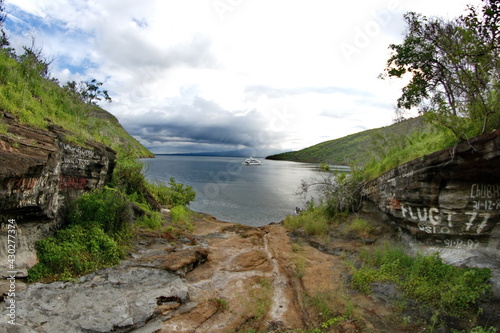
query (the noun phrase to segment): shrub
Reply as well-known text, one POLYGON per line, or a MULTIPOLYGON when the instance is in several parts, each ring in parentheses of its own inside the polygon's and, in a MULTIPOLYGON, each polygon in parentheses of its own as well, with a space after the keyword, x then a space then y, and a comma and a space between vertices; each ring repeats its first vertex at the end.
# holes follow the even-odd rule
POLYGON ((126 194, 132 201, 142 204, 147 204, 153 208, 152 201, 156 201, 157 203, 171 207, 182 205, 186 206, 195 199, 196 193, 191 187, 180 183, 176 183, 174 178, 170 178, 168 185, 157 182, 153 183, 147 181, 142 171, 143 165, 136 160, 128 158, 121 158, 118 162, 113 173, 112 186, 126 194))
POLYGON ((148 214, 145 214, 137 220, 137 224, 141 226, 143 226, 150 229, 156 229, 160 228, 163 224, 163 220, 161 214, 158 212, 152 212, 148 214))
POLYGON ((305 194, 311 189, 315 189, 321 196, 321 200, 324 204, 325 212, 329 217, 337 217, 358 210, 361 202, 361 190, 363 183, 363 175, 353 166, 351 167, 352 173, 341 172, 337 170, 331 170, 329 165, 321 164, 320 171, 317 176, 307 180, 302 180, 301 187, 298 194, 305 194))
POLYGON ((358 269, 353 268, 353 286, 365 292, 369 292, 369 284, 378 280, 392 281, 401 287, 405 294, 433 307, 440 312, 445 312, 449 315, 457 317, 465 317, 478 298, 491 289, 490 279, 490 270, 482 268, 460 268, 445 264, 438 254, 427 256, 418 255, 415 259, 403 253, 403 249, 388 247, 374 252, 365 252, 360 256, 364 262, 363 266, 358 269))
POLYGON ((184 206, 176 206, 171 209, 170 214, 172 219, 172 223, 178 226, 180 226, 187 229, 188 231, 192 231, 194 229, 194 225, 190 222, 191 220, 191 215, 192 215, 190 210, 184 206))
POLYGON ((88 229, 78 225, 75 225, 68 228, 60 230, 52 237, 37 241, 35 246, 39 263, 30 269, 28 273, 30 282, 39 280, 44 278, 51 277, 67 279, 77 277, 91 272, 103 267, 107 267, 117 265, 123 254, 114 240, 103 232, 103 230, 96 226, 88 229))
POLYGON ((195 199, 196 193, 192 188, 192 186, 176 183, 174 178, 172 176, 169 181, 168 185, 158 182, 152 183, 148 183, 148 188, 156 200, 162 204, 170 207, 181 206, 187 206, 195 199))
POLYGON ((349 223, 344 227, 343 232, 348 233, 352 232, 353 233, 361 237, 367 237, 372 233, 374 229, 372 225, 367 221, 363 219, 357 218, 355 218, 349 223))
POLYGON ((190 221, 191 213, 186 207, 182 206, 176 206, 171 209, 170 213, 172 218, 172 221, 176 223, 182 223, 190 221))
POLYGON ((153 183, 148 183, 148 188, 151 193, 156 200, 161 204, 163 205, 170 206, 172 205, 172 195, 173 191, 171 188, 164 184, 158 181, 157 181, 153 183))
POLYGON ((136 195, 139 202, 144 203, 145 201, 144 194, 148 191, 147 182, 142 172, 142 165, 137 160, 130 158, 122 158, 117 161, 116 167, 113 172, 112 182, 112 186, 118 189, 127 195, 136 195))
POLYGON ((321 205, 320 206, 311 208, 307 210, 302 212, 298 215, 287 215, 284 221, 284 226, 288 229, 292 231, 302 228, 309 235, 325 235, 328 231, 328 227, 329 221, 327 216, 325 213, 325 207, 321 205))
POLYGON ((68 216, 68 221, 70 225, 79 225, 85 228, 99 227, 110 236, 117 238, 127 231, 132 219, 132 211, 129 203, 126 197, 114 189, 104 188, 106 189, 98 190, 83 195, 74 201, 70 206, 68 216))
POLYGON ((169 181, 169 186, 172 191, 171 204, 173 206, 177 206, 181 205, 185 206, 189 205, 191 201, 195 200, 196 193, 191 186, 183 185, 185 184, 176 183, 173 177, 169 181))

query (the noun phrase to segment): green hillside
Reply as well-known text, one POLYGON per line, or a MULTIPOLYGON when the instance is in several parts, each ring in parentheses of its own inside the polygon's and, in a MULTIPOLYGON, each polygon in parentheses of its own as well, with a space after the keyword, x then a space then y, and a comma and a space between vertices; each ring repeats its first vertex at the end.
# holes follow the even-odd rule
POLYGON ((404 137, 413 133, 425 127, 422 117, 409 119, 386 127, 368 130, 337 139, 326 141, 298 151, 282 153, 266 157, 266 159, 277 160, 287 160, 300 162, 319 163, 323 163, 335 165, 349 165, 354 161, 361 165, 365 165, 374 157, 378 155, 383 155, 389 146, 396 144, 398 140, 404 140, 404 137))
MULTIPOLYGON (((125 154, 134 158, 143 157, 153 157, 154 155, 126 132, 114 116, 93 103, 86 102, 82 97, 74 92, 60 86, 56 80, 48 78, 48 65, 38 58, 36 54, 27 54, 17 57, 5 49, 0 49, 0 112, 12 114, 20 123, 39 128, 46 128, 50 124, 58 125, 75 134, 67 139, 76 144, 84 145, 87 140, 100 142, 116 150, 120 155, 125 154)), ((6 126, 2 125, 0 118, 0 133, 7 134, 6 126)))

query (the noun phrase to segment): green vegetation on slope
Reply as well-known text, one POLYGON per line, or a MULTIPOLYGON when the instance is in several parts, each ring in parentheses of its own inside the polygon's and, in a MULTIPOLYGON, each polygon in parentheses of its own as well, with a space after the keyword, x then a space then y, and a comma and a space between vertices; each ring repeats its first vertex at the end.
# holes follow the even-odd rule
POLYGON ((188 205, 196 197, 192 187, 179 184, 171 178, 169 185, 148 183, 142 172, 142 165, 134 159, 119 159, 110 186, 83 195, 71 203, 65 218, 66 227, 56 232, 54 236, 37 241, 35 245, 39 262, 28 271, 28 281, 38 281, 69 280, 105 267, 116 266, 125 254, 135 230, 139 228, 158 229, 166 224, 158 208, 159 204, 172 208, 172 224, 166 230, 169 234, 180 235, 187 231, 192 231, 191 212, 183 205, 188 205))
POLYGON ((444 128, 439 129, 433 125, 425 122, 426 116, 409 119, 386 127, 364 131, 338 139, 327 141, 299 151, 279 154, 267 157, 267 159, 315 163, 324 163, 332 165, 349 165, 357 171, 356 177, 368 180, 376 177, 391 169, 414 159, 454 145, 459 141, 453 136, 451 132, 444 128))
POLYGON ((436 316, 443 315, 459 318, 472 318, 475 314, 473 310, 477 300, 486 293, 491 291, 490 270, 485 268, 462 268, 445 264, 438 254, 431 256, 421 256, 411 257, 406 254, 403 249, 389 246, 373 251, 364 250, 361 254, 363 265, 357 269, 353 264, 350 269, 353 273, 352 286, 366 293, 371 293, 370 284, 376 281, 389 281, 399 286, 406 295, 431 306, 434 310, 436 316))
MULTIPOLYGON (((48 79, 48 65, 40 59, 40 55, 29 50, 23 55, 18 58, 5 49, 0 49, 0 111, 14 115, 20 123, 38 128, 46 129, 51 123, 60 126, 75 134, 69 139, 73 142, 82 145, 88 140, 100 142, 114 149, 121 155, 127 155, 133 157, 152 157, 154 155, 126 132, 115 117, 95 104, 85 102, 71 91, 60 86, 52 79, 48 79)), ((0 119, 0 132, 2 128, 0 119)))
POLYGON ((374 154, 372 153, 383 151, 387 146, 395 143, 399 140, 401 136, 420 130, 424 127, 423 119, 420 117, 403 121, 383 128, 373 129, 353 134, 342 138, 326 141, 298 151, 282 153, 266 157, 267 159, 278 160, 288 160, 300 162, 319 163, 323 163, 335 165, 350 165, 354 162, 361 164, 366 164, 374 154))

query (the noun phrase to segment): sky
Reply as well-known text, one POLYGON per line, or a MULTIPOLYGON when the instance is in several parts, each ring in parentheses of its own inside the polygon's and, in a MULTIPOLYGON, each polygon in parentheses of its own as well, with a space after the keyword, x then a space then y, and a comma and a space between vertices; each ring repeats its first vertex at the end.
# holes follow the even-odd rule
POLYGON ((51 62, 51 75, 62 83, 98 79, 114 102, 99 104, 117 117, 126 130, 154 153, 178 153, 211 152, 242 150, 256 156, 301 149, 322 142, 366 130, 392 124, 395 117, 395 105, 404 84, 401 80, 382 80, 377 77, 383 72, 389 53, 388 45, 403 42, 405 30, 404 13, 412 11, 426 15, 453 18, 463 14, 468 4, 479 4, 479 0, 368 0, 348 1, 326 0, 11 0, 6 0, 7 18, 5 29, 12 47, 19 50, 34 43, 51 62))

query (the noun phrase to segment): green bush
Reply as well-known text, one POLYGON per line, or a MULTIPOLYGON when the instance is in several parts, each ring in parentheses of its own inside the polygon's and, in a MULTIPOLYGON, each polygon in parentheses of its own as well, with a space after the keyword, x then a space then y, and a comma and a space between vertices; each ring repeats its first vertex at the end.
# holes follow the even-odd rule
POLYGON ((137 220, 137 225, 143 226, 150 229, 156 229, 160 228, 163 224, 163 220, 161 214, 158 212, 152 212, 144 215, 137 220))
POLYGON ((68 221, 69 225, 79 225, 85 228, 99 227, 109 235, 115 238, 119 238, 123 234, 127 232, 132 221, 132 211, 129 203, 126 197, 118 191, 109 188, 101 189, 83 195, 77 199, 73 201, 69 208, 68 221))
POLYGON ((192 188, 192 186, 188 186, 180 183, 176 183, 174 178, 170 178, 169 182, 169 186, 172 191, 171 205, 174 206, 181 206, 179 205, 185 206, 189 205, 191 201, 195 200, 196 192, 192 188))
POLYGON ((161 204, 163 205, 170 206, 172 205, 172 198, 173 190, 165 184, 158 181, 152 183, 148 183, 148 188, 151 193, 156 200, 161 204))
POLYGON ((175 182, 175 179, 172 177, 167 185, 158 181, 154 183, 148 183, 148 188, 150 192, 156 200, 160 203, 169 207, 182 206, 187 206, 195 199, 196 193, 191 186, 186 185, 175 182))
POLYGON ((143 165, 135 159, 126 158, 122 158, 118 161, 113 173, 112 186, 123 192, 133 201, 142 204, 149 204, 149 200, 152 198, 161 204, 170 207, 181 205, 186 206, 195 199, 196 193, 191 187, 180 183, 176 183, 174 178, 170 178, 168 185, 158 182, 152 183, 147 181, 142 171, 143 165), (146 199, 149 195, 150 199, 146 199))
POLYGON ((85 228, 79 225, 75 225, 68 228, 60 230, 52 237, 37 241, 35 245, 39 262, 28 271, 28 280, 31 282, 50 277, 66 279, 77 277, 91 272, 103 267, 108 267, 118 264, 120 259, 124 255, 117 243, 101 229, 96 226, 89 228, 85 228))
POLYGON ((131 158, 126 157, 119 159, 113 172, 112 182, 112 186, 118 189, 127 195, 136 196, 135 200, 141 203, 145 203, 145 199, 144 195, 148 190, 148 184, 142 171, 143 165, 136 160, 131 158))
POLYGON ((343 232, 346 233, 353 233, 361 237, 367 237, 372 233, 374 229, 372 225, 367 221, 363 219, 357 218, 356 218, 351 221, 343 228, 343 232))
POLYGON ((284 221, 284 226, 289 230, 293 231, 302 228, 309 235, 326 235, 328 229, 329 221, 323 205, 319 205, 321 206, 309 208, 308 210, 302 212, 298 215, 287 215, 284 221))
POLYGON ((178 226, 180 226, 188 230, 189 231, 193 231, 194 227, 191 221, 192 214, 190 210, 184 206, 176 206, 171 209, 170 214, 172 219, 172 223, 178 226))
POLYGON ((465 317, 478 298, 491 289, 489 269, 469 268, 461 268, 445 264, 438 254, 431 256, 425 256, 419 255, 413 258, 405 254, 402 249, 388 246, 380 250, 362 253, 361 257, 364 263, 360 269, 353 268, 352 285, 364 292, 370 292, 369 285, 375 281, 391 281, 399 285, 406 295, 431 306, 439 312, 444 312, 451 316, 460 317, 465 317))

